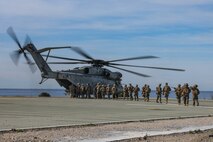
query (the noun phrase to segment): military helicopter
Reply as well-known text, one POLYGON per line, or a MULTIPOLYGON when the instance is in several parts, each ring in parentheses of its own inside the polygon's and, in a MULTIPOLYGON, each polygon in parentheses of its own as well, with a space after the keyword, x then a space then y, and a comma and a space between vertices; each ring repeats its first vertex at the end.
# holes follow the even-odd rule
MULTIPOLYGON (((123 88, 121 82, 122 78, 122 74, 119 72, 113 72, 106 68, 104 66, 113 68, 119 70, 134 74, 138 76, 145 77, 151 77, 148 75, 144 74, 122 68, 117 66, 135 67, 138 68, 145 68, 165 70, 178 71, 186 71, 182 69, 169 68, 155 67, 147 66, 131 65, 118 63, 116 62, 124 61, 144 59, 148 59, 159 58, 155 56, 143 56, 127 58, 112 60, 104 61, 106 60, 96 59, 92 57, 87 53, 80 48, 71 46, 55 47, 46 47, 38 50, 27 35, 24 45, 22 47, 12 27, 9 27, 7 30, 8 35, 15 41, 19 48, 18 50, 14 51, 11 55, 13 62, 17 65, 21 54, 23 54, 32 72, 36 70, 35 63, 39 69, 41 73, 42 78, 40 84, 44 83, 48 79, 55 79, 59 85, 64 87, 69 94, 70 92, 70 87, 75 88, 78 83, 83 84, 87 84, 89 83, 94 89, 97 83, 108 85, 107 84, 111 85, 115 84, 119 94, 123 88), (66 49, 70 49, 87 59, 77 59, 50 55, 50 50, 66 49), (69 70, 54 71, 50 68, 49 64, 91 64, 88 66, 76 67, 76 68, 69 70), (68 60, 65 62, 48 62, 48 58, 52 58, 62 60, 68 60), (34 62, 28 57, 29 53, 33 57, 34 62), (46 52, 48 54, 42 54, 46 52)), ((76 92, 71 92, 74 93, 76 92)))

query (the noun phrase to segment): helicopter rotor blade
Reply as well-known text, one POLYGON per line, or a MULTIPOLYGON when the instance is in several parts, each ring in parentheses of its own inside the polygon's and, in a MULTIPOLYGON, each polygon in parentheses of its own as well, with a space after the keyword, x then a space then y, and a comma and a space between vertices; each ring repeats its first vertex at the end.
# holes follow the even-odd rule
POLYGON ((24 52, 23 48, 22 48, 20 43, 12 27, 9 27, 7 30, 8 35, 14 40, 22 52, 24 52))
POLYGON ((86 60, 78 59, 63 57, 56 56, 48 55, 50 56, 46 55, 42 55, 40 56, 51 58, 59 59, 68 60, 75 61, 79 61, 87 63, 91 61, 86 60))
POLYGON ((159 67, 145 66, 132 65, 122 64, 113 63, 109 63, 109 65, 123 66, 132 67, 146 68, 155 69, 165 70, 176 71, 186 71, 183 69, 169 68, 159 67))
POLYGON ((37 69, 36 65, 34 64, 36 63, 28 63, 30 69, 32 73, 35 73, 37 69))
POLYGON ((117 69, 131 73, 139 76, 146 77, 151 77, 151 76, 144 74, 143 74, 129 70, 118 67, 117 67, 110 65, 106 65, 109 67, 117 69))
POLYGON ((32 62, 30 58, 29 58, 25 52, 24 51, 24 56, 27 62, 27 63, 29 66, 33 74, 35 72, 37 68, 36 69, 35 63, 32 62))
POLYGON ((20 57, 21 54, 19 53, 22 51, 18 50, 15 50, 17 51, 13 51, 10 55, 10 56, 12 60, 15 65, 19 65, 18 64, 20 57))
MULTIPOLYGON (((28 56, 27 55, 24 51, 24 50, 21 45, 12 27, 9 27, 7 30, 8 35, 13 39, 18 46, 19 48, 19 50, 15 51, 11 54, 11 57, 14 63, 17 65, 20 57, 20 53, 21 54, 23 53, 25 58, 30 65, 32 63, 28 56)), ((30 39, 28 35, 26 38, 26 42, 25 40, 26 44, 29 40, 30 39)), ((32 66, 31 69, 32 71, 32 66)))
POLYGON ((140 56, 138 57, 126 58, 114 60, 106 61, 109 62, 114 62, 123 61, 134 60, 145 59, 149 59, 158 58, 160 57, 152 56, 140 56))
POLYGON ((49 64, 88 64, 85 62, 46 62, 49 64))
POLYGON ((88 54, 80 48, 79 47, 75 47, 71 46, 71 49, 77 53, 88 59, 93 60, 95 59, 93 58, 88 54))
POLYGON ((25 43, 24 41, 24 46, 23 46, 24 48, 27 44, 32 43, 32 42, 29 36, 27 35, 26 34, 25 43))

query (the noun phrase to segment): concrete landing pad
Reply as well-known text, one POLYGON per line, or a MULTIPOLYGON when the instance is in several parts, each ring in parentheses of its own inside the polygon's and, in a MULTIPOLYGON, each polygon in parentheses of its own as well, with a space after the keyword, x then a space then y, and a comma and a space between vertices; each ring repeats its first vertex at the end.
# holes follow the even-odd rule
POLYGON ((213 115, 213 101, 200 101, 201 106, 197 107, 193 107, 191 104, 187 107, 182 105, 178 106, 175 100, 169 102, 169 104, 158 104, 151 100, 152 102, 135 101, 119 100, 100 100, 90 99, 92 100, 84 99, 56 98, 34 98, 4 97, 0 97, 0 130, 5 130, 25 128, 32 128, 71 125, 87 124, 111 122, 126 121, 136 121, 148 119, 153 119, 173 117, 192 116, 204 116, 213 115))

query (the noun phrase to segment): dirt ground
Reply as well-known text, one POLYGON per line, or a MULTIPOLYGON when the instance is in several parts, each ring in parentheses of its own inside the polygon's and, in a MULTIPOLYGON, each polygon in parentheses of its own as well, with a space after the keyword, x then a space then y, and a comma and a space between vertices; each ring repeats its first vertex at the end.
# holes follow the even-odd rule
POLYGON ((65 127, 35 130, 36 129, 26 130, 13 130, 5 132, 0 132, 0 141, 5 142, 29 142, 27 141, 36 142, 53 142, 57 141, 64 142, 72 142, 77 141, 86 142, 109 141, 113 141, 118 140, 122 142, 132 141, 134 142, 138 141, 147 142, 152 142, 159 141, 157 142, 169 141, 176 142, 174 141, 181 142, 198 142, 202 141, 209 142, 213 142, 213 129, 206 131, 200 131, 199 129, 195 131, 191 131, 187 133, 175 134, 159 136, 149 136, 133 135, 139 132, 164 131, 177 130, 183 128, 190 127, 213 126, 213 117, 203 117, 199 118, 176 119, 170 120, 162 120, 142 122, 136 122, 101 125, 93 125, 81 127, 82 126, 74 127, 65 127))

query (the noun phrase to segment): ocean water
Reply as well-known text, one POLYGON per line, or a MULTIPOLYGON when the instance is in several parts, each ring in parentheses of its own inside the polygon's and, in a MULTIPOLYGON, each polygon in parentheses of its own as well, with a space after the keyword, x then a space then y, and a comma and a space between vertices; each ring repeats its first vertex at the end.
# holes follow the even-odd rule
MULTIPOLYGON (((45 92, 49 93, 51 96, 56 97, 63 97, 67 96, 65 94, 65 90, 63 89, 0 89, 0 96, 24 96, 35 97, 39 95, 40 93, 45 92)), ((213 91, 200 91, 199 99, 211 99, 212 101, 213 97, 213 91)), ((174 92, 172 90, 169 96, 171 98, 176 98, 176 96, 174 92)), ((156 98, 156 96, 155 91, 152 91, 150 95, 151 98, 156 98)), ((141 91, 139 94, 140 98, 141 96, 141 91)), ((190 95, 190 99, 192 97, 191 93, 190 95)))
POLYGON ((0 89, 0 96, 24 96, 35 97, 39 95, 40 93, 45 92, 49 93, 51 96, 58 97, 64 97, 65 95, 65 91, 62 89, 0 89))

